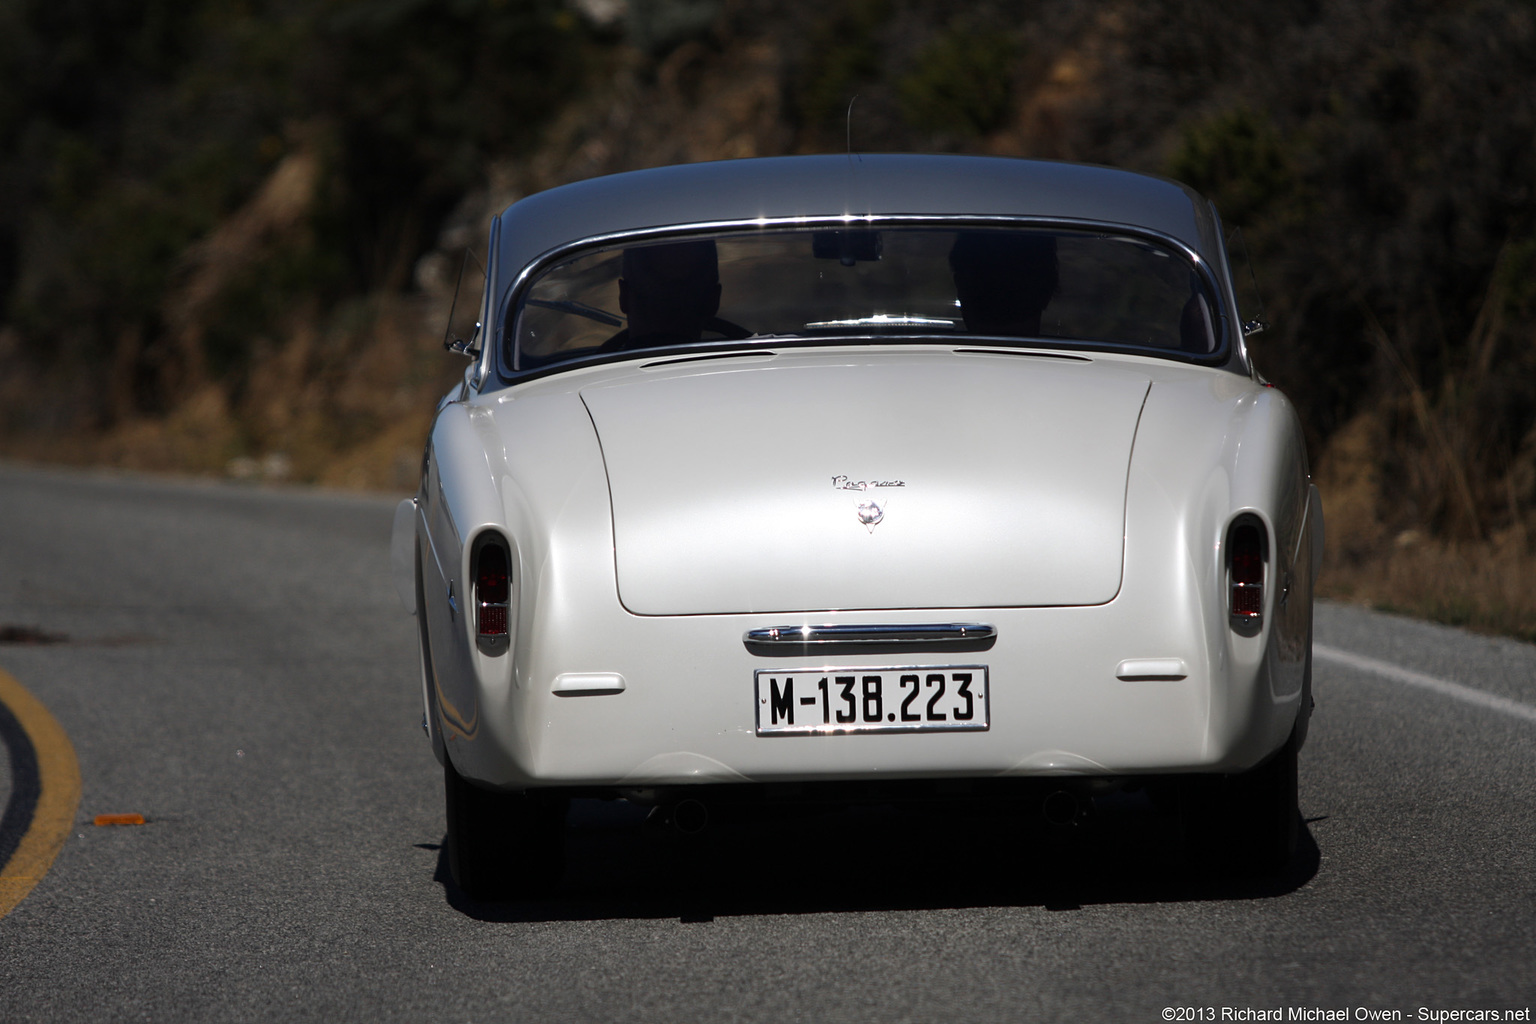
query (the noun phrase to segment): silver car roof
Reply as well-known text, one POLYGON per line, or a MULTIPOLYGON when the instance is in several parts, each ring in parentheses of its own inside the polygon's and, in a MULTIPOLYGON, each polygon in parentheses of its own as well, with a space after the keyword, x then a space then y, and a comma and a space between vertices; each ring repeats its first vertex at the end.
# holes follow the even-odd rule
MULTIPOLYGON (((1219 221, 1214 207, 1196 191, 1172 179, 1100 166, 1002 157, 899 154, 838 154, 744 159, 668 166, 587 179, 533 194, 509 206, 497 221, 493 255, 494 288, 488 296, 488 311, 499 323, 509 310, 510 289, 534 260, 583 242, 640 232, 755 221, 909 218, 1018 218, 1138 228, 1173 238, 1206 263, 1223 293, 1223 306, 1232 303, 1219 221)), ((1231 332, 1218 365, 1246 376, 1250 371, 1241 334, 1231 332)))
POLYGON ((531 195, 511 205, 500 219, 497 294, 501 294, 527 264, 546 252, 586 239, 674 226, 769 219, 905 216, 932 217, 1017 217, 1086 221, 1147 228, 1178 239, 1214 266, 1220 266, 1219 230, 1211 205, 1193 190, 1170 179, 1098 166, 996 157, 937 155, 819 155, 746 159, 670 166, 593 178, 531 195))

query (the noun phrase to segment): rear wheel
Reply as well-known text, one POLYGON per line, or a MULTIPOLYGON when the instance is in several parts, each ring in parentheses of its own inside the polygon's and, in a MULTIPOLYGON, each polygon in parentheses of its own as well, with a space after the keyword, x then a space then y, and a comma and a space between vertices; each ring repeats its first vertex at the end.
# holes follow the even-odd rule
POLYGON ((449 870, 457 887, 472 899, 489 901, 545 895, 558 885, 563 867, 564 822, 568 801, 528 794, 495 792, 472 785, 455 771, 450 760, 444 765, 449 870))
POLYGON ((1296 851, 1299 818, 1298 789, 1298 734, 1293 732, 1285 747, 1272 759, 1257 769, 1231 780, 1232 791, 1234 852, 1240 864, 1252 865, 1253 870, 1264 873, 1278 873, 1290 863, 1296 851))
POLYGON ((1247 773, 1219 778, 1192 780, 1186 791, 1185 809, 1191 838, 1217 866, 1233 874, 1262 875, 1278 874, 1288 866, 1296 853, 1299 825, 1297 759, 1300 735, 1295 729, 1285 745, 1272 758, 1247 773))

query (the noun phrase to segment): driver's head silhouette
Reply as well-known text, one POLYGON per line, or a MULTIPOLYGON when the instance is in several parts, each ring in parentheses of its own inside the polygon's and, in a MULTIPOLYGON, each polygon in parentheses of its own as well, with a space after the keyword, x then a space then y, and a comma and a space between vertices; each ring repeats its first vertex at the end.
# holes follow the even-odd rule
POLYGON ((619 284, 619 305, 628 318, 627 347, 642 347, 657 344, 699 342, 705 326, 718 311, 721 292, 715 243, 709 239, 648 245, 624 249, 619 284))
POLYGON ((951 249, 949 260, 958 299, 968 332, 1014 336, 1035 336, 1040 334, 1042 313, 1056 291, 1058 280, 1056 237, 1046 234, 1007 230, 961 231, 951 249))

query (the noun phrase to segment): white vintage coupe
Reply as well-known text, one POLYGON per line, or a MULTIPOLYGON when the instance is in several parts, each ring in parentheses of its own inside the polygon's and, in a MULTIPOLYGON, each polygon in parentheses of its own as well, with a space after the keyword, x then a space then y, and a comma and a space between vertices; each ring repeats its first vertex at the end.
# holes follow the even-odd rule
POLYGON ((472 898, 536 895, 558 881, 566 806, 573 795, 654 803, 685 829, 701 826, 711 805, 815 796, 1005 795, 1063 822, 1106 788, 1152 792, 1228 863, 1274 871, 1292 858, 1298 827, 1296 760, 1309 723, 1312 592, 1323 543, 1320 508, 1294 407, 1251 367, 1220 224, 1211 203, 1175 181, 1099 167, 997 158, 839 155, 730 161, 630 172, 556 188, 515 202, 491 226, 485 291, 466 380, 439 405, 417 495, 398 507, 392 547, 397 585, 418 622, 425 727, 446 779, 448 855, 454 880, 472 898))

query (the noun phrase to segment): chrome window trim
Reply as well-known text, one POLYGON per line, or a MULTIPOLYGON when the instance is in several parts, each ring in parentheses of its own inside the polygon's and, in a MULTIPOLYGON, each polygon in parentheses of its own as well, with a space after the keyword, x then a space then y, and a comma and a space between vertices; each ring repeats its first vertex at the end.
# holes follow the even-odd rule
MULTIPOLYGON (((591 363, 581 358, 533 370, 521 370, 514 326, 508 322, 516 308, 516 301, 533 277, 574 252, 638 240, 658 240, 724 231, 817 229, 856 226, 934 227, 970 226, 1027 227, 1123 234, 1166 246, 1186 258, 1203 279, 1217 302, 1218 344, 1214 352, 1200 356, 1168 350, 1053 339, 1043 347, 1136 352, 1202 365, 1220 365, 1232 357, 1230 301, 1222 279, 1198 252, 1182 240, 1159 230, 1116 222, 1074 218, 963 214, 946 216, 929 214, 845 215, 832 216, 759 217, 623 230, 581 238, 546 250, 523 267, 501 297, 495 322, 495 334, 499 336, 496 359, 497 375, 503 385, 591 363)), ((613 358, 632 358, 636 352, 612 353, 613 358)), ((798 339, 774 339, 772 344, 796 343, 798 339)), ((1027 344, 1028 339, 1010 338, 1016 344, 1027 344)), ((815 339, 817 344, 833 343, 833 339, 815 339)), ((700 343, 713 348, 722 343, 700 343)))
POLYGON ((501 321, 490 316, 497 306, 493 292, 499 269, 499 259, 501 214, 493 219, 490 229, 487 252, 484 293, 482 297, 479 324, 481 350, 474 373, 473 388, 477 393, 483 390, 494 366, 498 361, 497 352, 501 343, 501 321))

